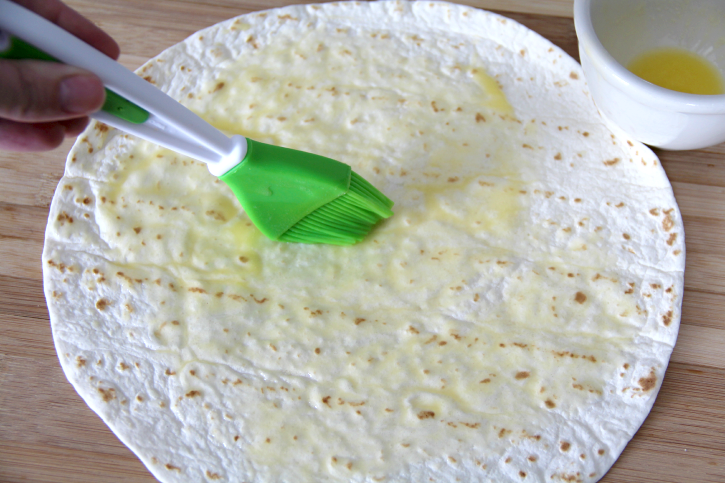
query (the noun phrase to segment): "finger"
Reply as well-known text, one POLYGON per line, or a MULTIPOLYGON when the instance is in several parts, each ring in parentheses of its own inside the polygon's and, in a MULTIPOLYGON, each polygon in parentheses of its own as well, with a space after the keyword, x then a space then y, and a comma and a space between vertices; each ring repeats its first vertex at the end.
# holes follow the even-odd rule
POLYGON ((57 121, 65 128, 65 137, 74 137, 80 134, 86 128, 89 123, 90 119, 86 116, 83 117, 61 121, 57 121))
POLYGON ((60 122, 42 123, 22 123, 0 119, 0 149, 21 152, 30 152, 51 150, 57 147, 63 142, 65 135, 65 128, 60 122))
POLYGON ((103 105, 105 98, 105 91, 101 80, 93 74, 78 68, 58 63, 38 61, 26 61, 0 60, 0 117, 12 120, 26 122, 44 122, 75 118, 97 111, 103 105))
POLYGON ((95 48, 114 59, 117 59, 120 53, 120 49, 117 43, 106 33, 90 21, 75 11, 58 0, 12 0, 16 3, 26 8, 35 12, 50 21, 61 27, 95 48))

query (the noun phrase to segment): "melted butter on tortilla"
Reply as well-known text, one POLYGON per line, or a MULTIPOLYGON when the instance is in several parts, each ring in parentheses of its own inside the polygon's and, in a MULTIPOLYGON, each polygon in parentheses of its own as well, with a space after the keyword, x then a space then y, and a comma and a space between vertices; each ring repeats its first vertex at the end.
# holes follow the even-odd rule
MULTIPOLYGON (((607 388, 603 381, 620 365, 624 350, 615 341, 632 336, 640 322, 634 303, 622 296, 624 280, 597 279, 612 263, 612 255, 597 249, 598 235, 590 234, 587 264, 577 264, 575 255, 548 249, 522 251, 530 240, 545 239, 556 228, 532 216, 532 193, 542 176, 533 147, 544 143, 535 129, 524 128, 498 85, 482 66, 464 68, 448 61, 445 45, 436 57, 392 55, 408 40, 404 35, 389 40, 401 44, 371 52, 313 30, 263 47, 239 62, 230 62, 188 103, 218 128, 264 141, 316 152, 348 163, 396 202, 396 214, 357 246, 344 248, 273 243, 258 235, 225 186, 209 175, 203 165, 142 143, 122 165, 118 178, 100 194, 116 204, 99 204, 96 215, 105 238, 128 259, 124 272, 161 265, 176 282, 170 301, 149 324, 149 330, 169 331, 168 320, 180 321, 183 337, 157 337, 161 348, 182 350, 187 367, 231 367, 240 384, 227 383, 215 369, 203 391, 225 395, 230 405, 226 409, 240 426, 243 450, 256 463, 273 469, 293 460, 300 481, 313 481, 321 472, 346 478, 356 474, 392 474, 405 466, 483 446, 492 459, 543 430, 541 425, 596 402, 607 388), (157 239, 156 226, 163 227, 163 238, 157 239)), ((227 430, 210 434, 226 446, 238 444, 227 430)), ((200 384, 199 378, 183 376, 190 391, 200 384)))
POLYGON ((496 80, 487 74, 484 70, 474 68, 471 72, 477 82, 479 83, 483 90, 487 99, 486 104, 494 110, 506 115, 513 115, 514 111, 505 96, 496 80))

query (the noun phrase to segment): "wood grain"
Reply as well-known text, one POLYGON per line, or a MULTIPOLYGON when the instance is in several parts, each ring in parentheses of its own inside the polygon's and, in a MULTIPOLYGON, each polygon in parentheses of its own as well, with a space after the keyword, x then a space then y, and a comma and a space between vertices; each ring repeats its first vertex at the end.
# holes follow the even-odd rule
MULTIPOLYGON (((35 154, 0 153, 0 483, 29 482, 155 482, 139 460, 118 440, 73 390, 61 371, 53 345, 43 293, 40 257, 49 204, 63 169, 65 156, 71 145, 70 139, 54 152, 35 154)), ((693 152, 657 152, 670 178, 683 214, 687 241, 687 270, 680 336, 654 409, 612 469, 601 481, 606 483, 725 482, 725 144, 693 152)), ((72 0, 73 7, 102 26, 119 41, 123 52, 121 61, 131 69, 198 30, 238 14, 301 2, 293 0, 157 0, 151 3, 143 0, 72 0)), ((538 32, 578 59, 577 46, 571 15, 572 0, 476 0, 463 3, 497 10, 538 32)))

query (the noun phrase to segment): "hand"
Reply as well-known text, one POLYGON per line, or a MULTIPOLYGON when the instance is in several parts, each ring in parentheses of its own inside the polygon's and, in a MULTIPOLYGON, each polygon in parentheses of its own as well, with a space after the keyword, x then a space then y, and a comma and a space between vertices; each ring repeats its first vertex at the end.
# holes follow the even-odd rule
MULTIPOLYGON (((29 60, 0 60, 0 149, 16 151, 40 151, 53 149, 62 143, 65 136, 75 136, 84 130, 89 121, 88 115, 100 109, 105 100, 105 92, 101 79, 88 71, 58 63, 29 60)), ((113 39, 90 21, 58 0, 13 0, 18 4, 46 18, 112 58, 117 59, 120 53, 119 47, 113 39)))

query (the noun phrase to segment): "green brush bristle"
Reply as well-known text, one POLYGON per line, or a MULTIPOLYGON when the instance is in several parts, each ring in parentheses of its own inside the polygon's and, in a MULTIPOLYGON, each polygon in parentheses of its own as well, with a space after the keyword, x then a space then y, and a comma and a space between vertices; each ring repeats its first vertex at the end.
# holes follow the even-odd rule
POLYGON ((287 242, 308 243, 320 243, 340 245, 351 245, 357 243, 363 239, 377 222, 392 215, 393 202, 363 178, 353 171, 348 192, 314 211, 305 217, 280 236, 279 240, 287 242))

